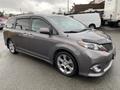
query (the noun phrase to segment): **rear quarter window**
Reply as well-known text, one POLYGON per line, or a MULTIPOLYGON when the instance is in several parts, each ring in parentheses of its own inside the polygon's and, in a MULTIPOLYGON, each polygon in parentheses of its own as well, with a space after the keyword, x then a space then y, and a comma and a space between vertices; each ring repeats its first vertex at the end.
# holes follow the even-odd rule
POLYGON ((9 18, 5 26, 7 26, 5 27, 11 29, 14 28, 15 22, 15 18, 9 18))

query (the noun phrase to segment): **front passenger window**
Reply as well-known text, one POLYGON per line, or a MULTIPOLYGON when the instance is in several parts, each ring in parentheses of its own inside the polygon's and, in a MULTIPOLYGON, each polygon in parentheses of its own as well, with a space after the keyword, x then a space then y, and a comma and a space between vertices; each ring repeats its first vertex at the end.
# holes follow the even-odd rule
POLYGON ((48 24, 44 21, 40 19, 33 19, 32 22, 32 31, 36 32, 40 32, 40 29, 43 28, 50 28, 50 25, 48 24))

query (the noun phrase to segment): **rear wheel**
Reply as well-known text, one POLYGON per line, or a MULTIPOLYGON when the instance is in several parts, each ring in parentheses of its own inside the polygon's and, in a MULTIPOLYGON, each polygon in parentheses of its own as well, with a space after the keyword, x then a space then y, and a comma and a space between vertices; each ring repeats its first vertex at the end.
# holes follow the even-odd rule
POLYGON ((88 26, 90 27, 88 28, 94 29, 97 27, 93 24, 92 24, 88 26))
POLYGON ((12 54, 16 54, 17 53, 16 50, 14 43, 10 40, 8 42, 8 46, 9 50, 12 54))
POLYGON ((58 69, 63 75, 68 76, 74 76, 77 72, 78 69, 76 61, 72 55, 66 52, 61 52, 57 53, 57 54, 55 58, 57 70, 58 69))
POLYGON ((120 21, 118 21, 117 24, 118 27, 120 27, 120 21))

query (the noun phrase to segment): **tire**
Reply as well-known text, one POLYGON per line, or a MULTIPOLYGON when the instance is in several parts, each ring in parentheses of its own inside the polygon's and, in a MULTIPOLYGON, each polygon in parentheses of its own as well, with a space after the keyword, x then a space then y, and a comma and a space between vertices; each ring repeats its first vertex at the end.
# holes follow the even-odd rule
POLYGON ((104 26, 108 26, 108 21, 104 20, 102 22, 103 27, 104 26))
POLYGON ((120 27, 120 21, 118 21, 117 24, 118 27, 120 27))
POLYGON ((17 54, 17 52, 14 44, 10 39, 8 42, 8 47, 9 51, 13 54, 17 54))
POLYGON ((108 22, 108 25, 111 27, 117 26, 115 24, 117 23, 113 22, 108 22))
POLYGON ((1 27, 0 30, 3 30, 3 27, 1 27))
POLYGON ((62 51, 64 52, 60 52, 56 54, 55 59, 55 64, 58 71, 64 75, 70 77, 76 75, 78 71, 78 66, 76 61, 72 55, 70 53, 66 52, 62 51))
POLYGON ((94 29, 97 27, 93 24, 92 24, 88 26, 90 27, 88 28, 94 29))

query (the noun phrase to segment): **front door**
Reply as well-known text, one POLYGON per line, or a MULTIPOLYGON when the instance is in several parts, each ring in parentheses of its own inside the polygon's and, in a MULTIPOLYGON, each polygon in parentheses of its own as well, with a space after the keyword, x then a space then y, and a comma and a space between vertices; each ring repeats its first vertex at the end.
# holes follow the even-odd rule
POLYGON ((52 50, 53 45, 54 46, 56 42, 54 39, 55 36, 53 35, 51 36, 47 34, 40 33, 40 29, 43 28, 50 28, 50 26, 47 22, 42 19, 38 18, 32 18, 32 31, 31 31, 29 39, 31 40, 28 41, 28 45, 30 46, 29 50, 37 55, 38 55, 43 58, 48 59, 49 59, 49 54, 51 48, 52 50))

